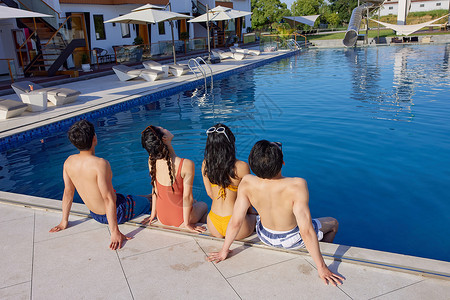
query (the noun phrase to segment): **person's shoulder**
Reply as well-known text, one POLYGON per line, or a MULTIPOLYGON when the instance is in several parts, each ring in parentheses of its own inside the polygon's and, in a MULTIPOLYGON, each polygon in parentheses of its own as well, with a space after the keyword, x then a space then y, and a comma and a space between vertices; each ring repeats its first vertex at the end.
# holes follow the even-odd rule
POLYGON ((248 163, 244 161, 238 160, 237 159, 235 165, 236 175, 239 177, 243 177, 248 174, 250 173, 250 169, 248 163))
MULTIPOLYGON (((182 167, 181 171, 183 172, 195 170, 195 164, 192 160, 185 158, 180 158, 182 161, 182 167)), ((181 161, 180 162, 181 164, 181 161)))
POLYGON ((288 178, 285 179, 287 179, 291 182, 290 183, 296 186, 300 186, 303 187, 307 185, 307 183, 305 179, 300 177, 292 177, 288 178))
POLYGON ((180 158, 183 162, 183 166, 195 166, 195 164, 192 160, 185 158, 180 158))
POLYGON ((259 178, 251 174, 246 174, 242 179, 240 184, 239 187, 241 187, 241 185, 251 185, 257 181, 258 179, 259 178))
POLYGON ((93 156, 90 158, 89 165, 90 163, 92 167, 95 167, 99 169, 110 169, 110 165, 109 161, 103 158, 95 156, 93 156))

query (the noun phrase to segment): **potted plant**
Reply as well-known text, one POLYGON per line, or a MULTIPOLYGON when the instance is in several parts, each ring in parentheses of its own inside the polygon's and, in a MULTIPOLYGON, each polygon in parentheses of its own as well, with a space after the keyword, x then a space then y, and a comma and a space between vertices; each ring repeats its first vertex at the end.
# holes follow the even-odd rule
POLYGON ((180 33, 180 40, 183 40, 184 41, 189 39, 189 33, 184 31, 180 33))
POLYGON ((91 71, 89 60, 89 56, 85 53, 83 53, 81 58, 82 66, 81 64, 82 69, 84 72, 88 72, 91 71))
POLYGON ((132 49, 135 59, 136 63, 137 62, 141 61, 143 53, 144 47, 144 41, 142 37, 140 36, 136 36, 136 37, 134 40, 133 45, 136 45, 137 47, 133 49, 132 49))

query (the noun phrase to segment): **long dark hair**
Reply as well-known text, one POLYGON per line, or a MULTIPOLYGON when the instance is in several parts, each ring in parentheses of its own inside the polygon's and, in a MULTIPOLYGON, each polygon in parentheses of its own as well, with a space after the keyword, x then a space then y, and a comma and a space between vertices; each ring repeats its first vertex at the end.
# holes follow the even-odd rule
POLYGON ((173 191, 173 183, 174 181, 172 167, 172 163, 169 150, 167 145, 162 141, 163 134, 161 130, 157 127, 150 125, 142 132, 141 137, 141 143, 143 148, 147 151, 149 155, 150 169, 151 182, 153 189, 154 194, 155 192, 156 168, 156 162, 158 159, 162 159, 166 160, 169 172, 171 183, 172 189, 173 191))
POLYGON ((236 160, 235 137, 231 130, 224 124, 219 123, 212 127, 217 128, 224 127, 226 135, 223 133, 213 132, 207 134, 207 138, 204 156, 205 165, 204 172, 211 183, 216 184, 225 190, 232 183, 231 179, 236 177, 235 166, 236 160))

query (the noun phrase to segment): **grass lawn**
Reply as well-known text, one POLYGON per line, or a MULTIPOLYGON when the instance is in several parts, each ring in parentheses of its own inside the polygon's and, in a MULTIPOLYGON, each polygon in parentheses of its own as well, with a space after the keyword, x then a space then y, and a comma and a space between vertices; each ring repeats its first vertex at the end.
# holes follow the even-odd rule
MULTIPOLYGON (((331 33, 316 35, 308 35, 307 38, 309 40, 322 40, 339 39, 343 39, 346 33, 342 32, 338 32, 340 33, 331 33)), ((414 35, 412 36, 429 35, 433 35, 450 34, 450 31, 443 31, 435 30, 431 32, 427 31, 428 32, 417 32, 411 35, 414 35)), ((379 33, 381 38, 382 37, 394 37, 396 36, 391 29, 380 29, 379 33)), ((374 38, 378 36, 378 29, 374 29, 369 31, 369 38, 374 38)), ((365 30, 360 30, 359 34, 365 34, 365 30)), ((303 38, 299 37, 298 36, 297 40, 301 40, 303 38)))

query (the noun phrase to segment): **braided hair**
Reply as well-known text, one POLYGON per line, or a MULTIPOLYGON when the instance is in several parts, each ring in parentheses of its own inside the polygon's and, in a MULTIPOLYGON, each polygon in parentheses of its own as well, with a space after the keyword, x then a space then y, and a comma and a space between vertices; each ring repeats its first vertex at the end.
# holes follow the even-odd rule
POLYGON ((174 178, 173 174, 172 161, 170 156, 170 152, 168 146, 162 141, 163 135, 162 131, 157 127, 150 125, 142 132, 141 137, 141 143, 143 148, 148 152, 149 156, 151 182, 153 189, 154 194, 156 190, 155 188, 156 172, 156 162, 158 159, 162 159, 166 160, 169 172, 171 183, 172 191, 174 191, 173 186, 174 178))

